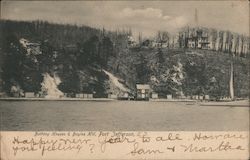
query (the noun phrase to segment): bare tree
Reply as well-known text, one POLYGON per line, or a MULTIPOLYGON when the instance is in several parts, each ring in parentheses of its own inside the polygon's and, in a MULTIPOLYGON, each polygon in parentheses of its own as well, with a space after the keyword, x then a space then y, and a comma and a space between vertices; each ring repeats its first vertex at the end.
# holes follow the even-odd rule
POLYGON ((218 39, 217 34, 217 30, 213 29, 210 29, 211 43, 210 41, 211 45, 211 49, 214 50, 216 50, 216 47, 217 37, 218 39))
POLYGON ((140 45, 141 45, 143 40, 142 35, 141 31, 140 33, 139 31, 138 40, 140 45))
POLYGON ((219 31, 219 36, 218 34, 219 38, 218 36, 219 40, 218 44, 219 42, 218 46, 218 50, 220 51, 223 51, 223 40, 224 32, 223 31, 219 31))
POLYGON ((234 53, 236 56, 239 50, 239 40, 240 42, 239 38, 240 39, 239 35, 235 35, 235 41, 234 39, 235 42, 234 49, 234 53))
POLYGON ((239 44, 241 44, 240 49, 240 56, 243 57, 245 56, 244 46, 246 42, 247 38, 245 36, 241 35, 240 38, 241 43, 239 44))
POLYGON ((227 31, 226 34, 227 35, 226 38, 227 38, 226 41, 226 52, 232 53, 231 52, 231 51, 233 40, 233 36, 231 32, 227 31))

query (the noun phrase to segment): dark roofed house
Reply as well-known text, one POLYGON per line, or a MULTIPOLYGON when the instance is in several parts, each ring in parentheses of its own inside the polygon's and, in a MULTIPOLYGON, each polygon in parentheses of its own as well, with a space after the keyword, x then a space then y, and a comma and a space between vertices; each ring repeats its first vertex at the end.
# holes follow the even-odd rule
POLYGON ((189 35, 189 37, 187 39, 187 44, 188 42, 187 47, 190 48, 206 49, 209 49, 209 46, 210 42, 208 40, 208 34, 202 30, 198 30, 193 34, 189 35))
POLYGON ((139 100, 149 100, 150 94, 150 86, 147 84, 137 84, 136 87, 136 99, 139 100))

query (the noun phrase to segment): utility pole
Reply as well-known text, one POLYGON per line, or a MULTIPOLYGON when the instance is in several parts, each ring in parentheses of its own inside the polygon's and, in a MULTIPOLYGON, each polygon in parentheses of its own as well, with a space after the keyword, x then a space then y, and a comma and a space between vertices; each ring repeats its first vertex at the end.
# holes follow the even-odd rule
POLYGON ((195 13, 194 17, 195 23, 195 27, 199 26, 198 25, 198 11, 196 7, 195 9, 195 13))

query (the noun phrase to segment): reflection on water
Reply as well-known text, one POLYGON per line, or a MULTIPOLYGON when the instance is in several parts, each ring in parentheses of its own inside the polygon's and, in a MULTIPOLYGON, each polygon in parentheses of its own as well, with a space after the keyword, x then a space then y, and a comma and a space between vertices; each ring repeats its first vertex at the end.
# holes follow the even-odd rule
POLYGON ((35 130, 111 130, 137 130, 164 131, 183 130, 187 131, 202 130, 219 130, 248 130, 249 123, 248 119, 249 113, 247 107, 225 107, 215 106, 211 107, 207 106, 189 105, 183 102, 147 102, 125 101, 96 102, 86 101, 14 101, 8 102, 4 101, 0 101, 0 110, 2 113, 2 123, 1 130, 26 130, 30 131, 35 130))

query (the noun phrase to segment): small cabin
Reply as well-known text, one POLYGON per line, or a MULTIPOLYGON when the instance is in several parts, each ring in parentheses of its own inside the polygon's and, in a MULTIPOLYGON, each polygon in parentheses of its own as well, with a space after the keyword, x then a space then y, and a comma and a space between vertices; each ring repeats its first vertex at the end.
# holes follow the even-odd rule
POLYGON ((117 99, 119 97, 115 94, 108 94, 108 98, 113 99, 117 99))
POLYGON ((26 97, 24 98, 35 98, 35 93, 33 92, 25 92, 24 96, 26 97))
POLYGON ((84 93, 83 96, 83 98, 88 98, 88 94, 84 93))
POLYGON ((93 98, 93 94, 84 93, 82 94, 83 98, 88 99, 92 99, 93 98))
POLYGON ((92 99, 93 98, 93 94, 87 94, 87 98, 92 99))
POLYGON ((147 84, 137 84, 136 87, 136 99, 139 100, 149 100, 150 92, 150 86, 147 84))
POLYGON ((210 99, 209 95, 205 95, 205 100, 209 100, 210 99))
POLYGON ((203 100, 204 98, 204 96, 200 95, 199 96, 199 100, 203 100))
POLYGON ((196 94, 194 97, 195 100, 198 100, 199 98, 198 94, 197 96, 196 94))
POLYGON ((73 98, 77 96, 73 93, 64 93, 63 97, 73 98))
POLYGON ((172 95, 170 94, 168 94, 167 97, 167 99, 173 99, 172 95))
POLYGON ((83 98, 85 96, 81 93, 77 93, 79 94, 76 94, 76 98, 83 98))
POLYGON ((152 93, 151 98, 154 99, 158 99, 158 93, 152 93))
POLYGON ((0 98, 6 97, 6 93, 4 92, 0 92, 0 98))
POLYGON ((118 99, 121 100, 129 100, 129 93, 127 92, 123 93, 118 94, 118 99))

